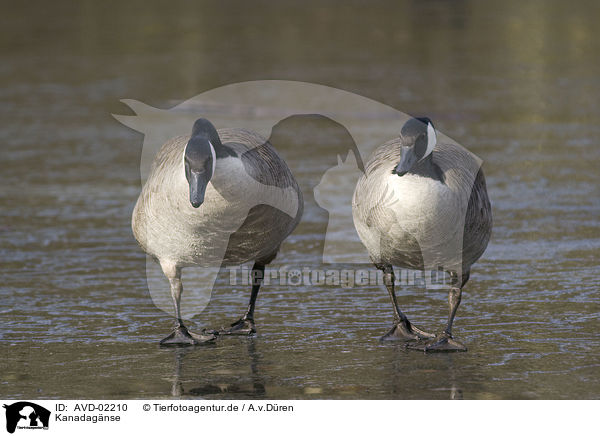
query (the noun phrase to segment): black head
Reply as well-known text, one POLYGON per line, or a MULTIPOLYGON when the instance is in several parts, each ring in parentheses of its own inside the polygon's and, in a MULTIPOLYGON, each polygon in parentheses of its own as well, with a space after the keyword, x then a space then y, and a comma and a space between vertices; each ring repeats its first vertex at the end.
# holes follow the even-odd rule
POLYGON ((192 130, 192 134, 185 148, 184 157, 185 174, 189 185, 189 196, 190 202, 194 208, 198 208, 204 201, 206 188, 214 172, 216 164, 216 156, 215 147, 221 146, 221 141, 215 128, 208 120, 201 118, 195 122, 192 130))
POLYGON ((402 142, 401 151, 401 159, 399 163, 392 172, 398 176, 402 176, 408 172, 413 166, 424 159, 432 153, 437 141, 435 130, 431 121, 429 118, 424 117, 422 118, 412 118, 406 122, 401 131, 402 142))

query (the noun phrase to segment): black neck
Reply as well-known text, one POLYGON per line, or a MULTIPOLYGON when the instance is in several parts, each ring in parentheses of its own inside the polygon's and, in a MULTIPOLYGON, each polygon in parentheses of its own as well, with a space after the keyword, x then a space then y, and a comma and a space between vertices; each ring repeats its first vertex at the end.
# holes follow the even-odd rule
POLYGON ((441 169, 433 160, 433 152, 427 156, 419 162, 413 166, 409 172, 423 177, 431 178, 440 182, 444 184, 445 180, 444 175, 441 169))

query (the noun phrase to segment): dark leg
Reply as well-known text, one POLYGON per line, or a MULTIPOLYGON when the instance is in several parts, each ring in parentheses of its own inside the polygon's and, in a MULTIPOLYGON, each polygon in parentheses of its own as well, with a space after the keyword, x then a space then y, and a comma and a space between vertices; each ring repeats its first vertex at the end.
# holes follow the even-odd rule
POLYGON ((409 341, 433 338, 434 335, 423 331, 415 326, 414 327, 402 312, 398 306, 394 288, 395 277, 392 265, 388 264, 375 264, 376 268, 382 270, 384 274, 384 282, 391 300, 394 312, 394 325, 391 330, 382 337, 381 340, 398 340, 409 341))
POLYGON ((461 301, 462 288, 465 285, 469 278, 469 270, 462 277, 462 281, 459 287, 458 282, 458 278, 455 272, 450 274, 453 280, 452 286, 450 289, 448 298, 449 306, 449 312, 448 321, 445 329, 440 333, 431 341, 425 344, 424 347, 410 347, 421 349, 427 352, 440 351, 467 351, 466 346, 459 342, 454 340, 451 332, 453 323, 456 313, 461 301))
POLYGON ((219 331, 219 334, 236 335, 251 335, 257 332, 254 323, 254 312, 256 301, 260 287, 263 281, 264 275, 265 265, 261 263, 256 262, 253 267, 251 272, 252 286, 251 294, 249 304, 246 312, 244 316, 232 324, 229 329, 224 329, 219 331))
POLYGON ((187 328, 184 324, 180 312, 180 304, 181 294, 183 290, 181 279, 181 268, 176 267, 171 264, 161 263, 163 271, 169 280, 175 312, 176 323, 174 331, 167 337, 160 341, 160 344, 166 346, 172 346, 198 345, 213 341, 217 337, 213 334, 196 334, 189 332, 187 328))

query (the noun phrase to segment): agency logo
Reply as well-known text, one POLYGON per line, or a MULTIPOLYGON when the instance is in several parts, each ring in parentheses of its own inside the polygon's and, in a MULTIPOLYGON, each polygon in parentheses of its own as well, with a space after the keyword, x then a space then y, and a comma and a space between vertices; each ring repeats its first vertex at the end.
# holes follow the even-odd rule
POLYGON ((10 405, 2 405, 6 410, 6 428, 9 433, 14 433, 16 429, 48 429, 50 416, 51 412, 45 408, 34 403, 28 402, 17 402, 10 405))

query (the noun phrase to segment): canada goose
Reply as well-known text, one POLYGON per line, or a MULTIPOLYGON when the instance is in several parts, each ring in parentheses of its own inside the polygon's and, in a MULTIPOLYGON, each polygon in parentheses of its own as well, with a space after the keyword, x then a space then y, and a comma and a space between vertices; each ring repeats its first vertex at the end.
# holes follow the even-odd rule
POLYGON ((438 143, 432 122, 427 118, 411 118, 402 128, 400 137, 385 143, 376 150, 367 165, 365 174, 358 181, 353 198, 353 217, 356 229, 375 266, 384 272, 384 281, 393 305, 395 324, 382 340, 414 341, 408 347, 430 351, 466 351, 466 347, 452 338, 451 327, 461 299, 462 289, 468 280, 471 266, 485 251, 491 234, 492 216, 484 176, 476 157, 460 146, 449 143, 438 143), (399 308, 394 291, 394 266, 410 269, 441 269, 450 274, 449 315, 446 328, 435 336, 412 325, 399 308))
POLYGON ((156 259, 169 281, 175 311, 176 329, 160 343, 164 345, 198 344, 214 340, 217 332, 190 333, 181 319, 180 300, 182 292, 181 269, 187 266, 210 266, 231 265, 254 261, 250 302, 245 315, 220 334, 251 334, 256 331, 253 317, 256 300, 266 265, 275 257, 282 242, 298 224, 302 213, 302 195, 295 180, 286 164, 267 141, 255 133, 241 129, 216 129, 208 120, 200 118, 193 125, 191 136, 174 138, 165 143, 155 157, 147 180, 138 199, 132 215, 132 227, 134 235, 144 251, 156 259))

